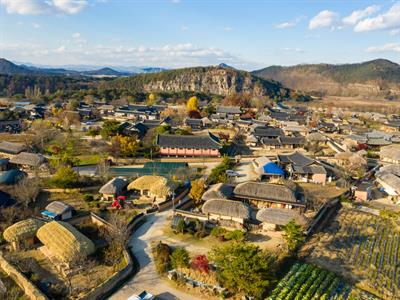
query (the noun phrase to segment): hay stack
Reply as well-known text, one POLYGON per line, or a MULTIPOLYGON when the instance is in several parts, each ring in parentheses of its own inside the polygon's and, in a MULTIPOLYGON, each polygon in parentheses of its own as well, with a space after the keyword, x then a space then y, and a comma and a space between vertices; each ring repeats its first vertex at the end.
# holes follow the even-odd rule
POLYGON ((38 239, 44 244, 51 253, 63 262, 72 262, 77 259, 91 254, 95 251, 95 247, 92 241, 82 234, 76 228, 69 224, 64 222, 53 221, 43 226, 38 230, 37 235, 38 239))
POLYGON ((176 186, 171 182, 164 177, 160 176, 155 176, 147 175, 138 178, 132 182, 128 186, 128 190, 138 190, 142 191, 147 189, 151 194, 161 198, 168 196, 172 192, 174 191, 176 186))
POLYGON ((12 225, 5 230, 3 234, 4 238, 7 242, 19 242, 29 238, 33 238, 36 234, 40 227, 41 228, 45 223, 45 222, 38 219, 28 218, 30 219, 23 220, 16 223, 12 225))

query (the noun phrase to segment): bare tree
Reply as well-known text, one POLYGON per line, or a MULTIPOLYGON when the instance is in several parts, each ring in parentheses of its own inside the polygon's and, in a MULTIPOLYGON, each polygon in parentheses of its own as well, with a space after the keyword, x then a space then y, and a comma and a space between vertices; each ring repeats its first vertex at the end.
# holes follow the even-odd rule
POLYGON ((40 192, 41 188, 40 180, 36 178, 32 179, 25 177, 17 183, 12 191, 13 196, 21 203, 25 206, 23 207, 28 207, 30 204, 35 202, 40 192))

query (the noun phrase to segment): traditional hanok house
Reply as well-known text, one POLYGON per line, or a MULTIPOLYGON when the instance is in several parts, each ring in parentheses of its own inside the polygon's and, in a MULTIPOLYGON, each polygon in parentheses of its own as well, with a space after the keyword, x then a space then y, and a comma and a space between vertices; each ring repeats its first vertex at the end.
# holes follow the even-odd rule
POLYGON ((83 259, 95 252, 95 246, 92 241, 76 229, 75 227, 68 223, 60 221, 53 221, 48 223, 47 223, 38 229, 37 233, 37 237, 44 246, 44 248, 41 248, 42 252, 46 254, 54 263, 59 262, 55 265, 62 268, 62 264, 66 264, 67 267, 78 260, 83 259))
POLYGON ((268 150, 276 149, 280 149, 282 146, 281 142, 279 138, 261 138, 261 144, 263 147, 264 148, 268 150))
POLYGON ((18 120, 0 120, 0 133, 2 132, 17 133, 21 131, 22 129, 22 122, 19 118, 18 120))
POLYGON ((186 118, 185 121, 184 120, 186 126, 190 127, 193 131, 197 130, 201 130, 205 127, 204 126, 202 119, 186 118))
POLYGON ((286 225, 293 220, 299 225, 305 227, 308 221, 306 217, 303 214, 296 210, 283 209, 277 208, 263 208, 258 211, 256 215, 256 219, 262 223, 262 227, 264 231, 268 231, 281 230, 282 227, 286 225))
POLYGON ((97 109, 101 115, 105 116, 110 115, 112 115, 113 114, 115 109, 114 105, 103 104, 103 105, 98 106, 97 109))
POLYGON ((130 190, 138 192, 140 196, 144 196, 148 198, 153 199, 153 203, 157 204, 166 200, 172 197, 177 187, 176 183, 175 183, 170 180, 166 178, 161 176, 156 176, 146 175, 138 178, 131 182, 128 186, 128 190, 130 190))
POLYGON ((46 223, 40 219, 34 218, 30 218, 18 222, 10 226, 3 231, 3 236, 6 241, 11 244, 13 251, 18 251, 27 249, 33 246, 36 242, 36 234, 40 227, 41 227, 46 223))
POLYGON ((345 168, 349 166, 358 166, 360 167, 367 166, 367 161, 361 154, 361 153, 346 151, 347 152, 342 152, 335 154, 335 156, 336 164, 345 168))
POLYGON ((26 146, 22 144, 4 141, 2 142, 0 142, 0 156, 5 157, 10 157, 18 154, 25 150, 26 150, 26 146))
POLYGON ((381 147, 379 155, 380 156, 380 160, 384 162, 392 163, 396 164, 400 164, 400 145, 396 144, 392 144, 394 145, 390 145, 382 147, 381 147))
POLYGON ((354 192, 354 198, 358 201, 367 201, 371 200, 372 192, 372 184, 368 182, 363 182, 357 186, 354 192))
POLYGON ((203 195, 202 198, 203 201, 207 201, 211 199, 227 199, 231 198, 232 194, 233 194, 234 186, 229 184, 223 183, 216 183, 218 184, 211 185, 203 195))
POLYGON ((72 206, 65 203, 61 201, 53 201, 45 207, 45 210, 41 212, 41 215, 46 218, 59 221, 67 220, 71 218, 73 218, 72 217, 74 213, 74 209, 72 206))
POLYGON ((320 183, 324 184, 326 181, 327 173, 324 167, 319 164, 316 160, 310 158, 299 152, 295 152, 288 155, 278 155, 278 161, 280 165, 286 169, 289 174, 290 178, 294 180, 298 180, 308 182, 320 183))
POLYGON ((102 194, 102 200, 107 201, 112 201, 116 199, 117 197, 121 195, 128 184, 128 181, 124 178, 120 177, 116 177, 107 182, 107 183, 100 188, 99 193, 102 194))
POLYGON ((389 132, 396 132, 400 131, 400 120, 398 119, 391 119, 393 120, 389 120, 381 125, 381 128, 386 131, 389 132))
POLYGON ((306 126, 302 125, 301 126, 298 122, 292 121, 281 122, 281 127, 283 130, 286 136, 297 136, 299 135, 304 136, 308 133, 308 129, 306 126))
POLYGON ((11 170, 4 171, 0 171, 0 185, 13 185, 17 183, 26 176, 26 173, 23 172, 18 169, 9 169, 11 170))
POLYGON ((378 150, 383 146, 386 146, 392 144, 392 142, 383 138, 368 138, 366 144, 367 145, 369 149, 373 149, 378 150))
POLYGON ((322 121, 320 123, 319 121, 318 128, 319 130, 328 133, 333 133, 337 131, 338 129, 338 127, 333 123, 322 121))
POLYGON ((295 193, 291 189, 286 186, 282 185, 266 183, 255 182, 247 181, 249 182, 240 183, 236 186, 233 193, 234 197, 248 203, 257 208, 265 208, 267 207, 293 209, 296 208, 302 209, 306 207, 305 203, 303 199, 297 199, 295 193))
POLYGON ((280 128, 269 126, 258 126, 253 129, 253 135, 260 140, 264 138, 275 139, 279 137, 284 136, 284 133, 282 129, 280 128))
POLYGON ((388 195, 388 198, 397 204, 400 203, 400 169, 399 165, 386 165, 388 166, 381 167, 375 175, 376 182, 381 186, 388 195))
POLYGON ((246 221, 251 218, 251 208, 246 204, 242 202, 233 200, 219 199, 210 199, 203 204, 202 208, 202 212, 207 215, 208 219, 218 221, 221 226, 239 228, 243 228, 246 221))
POLYGON ((278 179, 283 178, 285 174, 283 169, 281 169, 278 165, 273 162, 267 157, 263 156, 264 157, 259 157, 253 160, 252 165, 253 163, 254 170, 255 172, 258 176, 259 180, 274 180, 278 179))
POLYGON ((291 137, 285 136, 284 136, 279 137, 281 148, 292 149, 300 148, 304 147, 305 143, 305 138, 301 136, 293 137, 295 136, 289 136, 291 137))
POLYGON ((21 152, 10 159, 10 163, 19 167, 26 169, 35 169, 40 167, 46 162, 46 158, 43 155, 34 153, 25 152, 21 152))
POLYGON ((222 146, 219 139, 209 131, 207 135, 196 136, 192 135, 188 136, 170 135, 158 135, 156 140, 156 144, 160 147, 160 154, 164 156, 181 156, 188 157, 186 156, 202 157, 220 157, 220 150, 222 146))
POLYGON ((230 116, 231 118, 234 117, 239 117, 242 112, 240 107, 234 106, 217 106, 216 110, 216 114, 217 114, 221 116, 230 116))
POLYGON ((310 132, 306 137, 306 141, 310 143, 321 144, 325 144, 327 140, 326 136, 319 132, 310 132))

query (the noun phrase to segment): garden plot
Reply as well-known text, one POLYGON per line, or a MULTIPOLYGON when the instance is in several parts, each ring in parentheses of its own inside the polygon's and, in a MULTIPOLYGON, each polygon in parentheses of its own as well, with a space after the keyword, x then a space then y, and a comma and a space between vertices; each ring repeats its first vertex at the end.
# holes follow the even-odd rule
POLYGON ((325 231, 314 236, 312 240, 303 248, 307 261, 311 262, 333 271, 340 273, 355 283, 357 287, 370 292, 384 299, 400 299, 400 233, 389 221, 379 217, 347 209, 342 209, 331 224, 325 231))

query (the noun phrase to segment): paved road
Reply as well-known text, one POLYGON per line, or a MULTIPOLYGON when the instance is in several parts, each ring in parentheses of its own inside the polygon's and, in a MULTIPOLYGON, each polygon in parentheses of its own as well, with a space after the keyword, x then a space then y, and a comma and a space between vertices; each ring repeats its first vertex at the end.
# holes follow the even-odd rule
POLYGON ((183 300, 201 300, 201 299, 174 288, 162 279, 160 277, 156 271, 154 263, 151 258, 151 243, 154 241, 165 241, 165 236, 163 236, 163 231, 168 221, 167 219, 171 211, 165 211, 165 212, 149 215, 146 222, 133 234, 129 242, 129 246, 131 246, 135 255, 139 262, 140 266, 140 270, 138 274, 128 282, 117 292, 108 299, 113 300, 127 300, 131 295, 140 293, 141 291, 146 290, 154 295, 159 299, 168 300, 176 299, 183 300))

